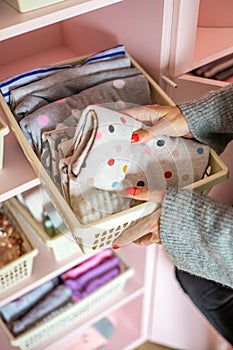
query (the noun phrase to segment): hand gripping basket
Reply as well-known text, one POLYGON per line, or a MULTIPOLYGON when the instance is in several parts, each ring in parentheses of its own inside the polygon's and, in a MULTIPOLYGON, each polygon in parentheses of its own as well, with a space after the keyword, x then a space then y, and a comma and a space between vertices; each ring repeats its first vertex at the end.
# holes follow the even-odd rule
POLYGON ((26 252, 22 256, 0 268, 0 292, 4 291, 9 288, 20 282, 24 279, 30 276, 32 272, 33 262, 34 257, 38 254, 38 248, 34 247, 27 233, 27 229, 18 219, 15 213, 11 204, 11 200, 4 202, 3 208, 4 210, 11 220, 14 226, 21 235, 23 239, 24 243, 24 247, 26 252))
MULTIPOLYGON (((57 189, 54 183, 42 166, 28 142, 15 119, 7 104, 2 96, 0 96, 0 103, 9 124, 29 161, 37 175, 39 176, 42 184, 49 195, 51 200, 68 229, 72 234, 77 243, 85 254, 91 254, 97 251, 113 245, 113 241, 129 226, 138 220, 154 211, 157 207, 156 203, 150 202, 144 203, 97 221, 90 224, 82 225, 78 220, 71 208, 57 189)), ((215 152, 211 149, 208 173, 202 180, 196 182, 188 187, 207 194, 214 185, 223 181, 228 177, 228 169, 215 152)), ((130 57, 132 65, 140 70, 147 79, 149 83, 151 92, 152 102, 163 105, 174 105, 173 102, 157 84, 138 64, 134 59, 130 57)), ((71 60, 64 63, 71 63, 76 64, 81 62, 85 57, 71 60)))

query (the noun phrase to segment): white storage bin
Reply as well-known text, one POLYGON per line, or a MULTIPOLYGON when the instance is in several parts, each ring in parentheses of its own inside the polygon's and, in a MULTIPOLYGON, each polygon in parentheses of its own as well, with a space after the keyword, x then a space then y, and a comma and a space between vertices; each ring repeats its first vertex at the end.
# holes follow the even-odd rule
POLYGON ((49 5, 64 1, 65 0, 35 0, 37 1, 29 0, 5 0, 6 2, 21 12, 26 12, 41 8, 49 5))
POLYGON ((31 275, 33 266, 33 261, 34 257, 38 254, 38 250, 32 243, 27 233, 26 227, 19 221, 14 211, 10 200, 5 202, 3 206, 4 210, 12 221, 12 223, 21 235, 23 239, 24 243, 24 248, 26 252, 21 256, 15 260, 0 268, 0 292, 5 290, 11 287, 20 282, 31 275))
MULTIPOLYGON (((72 234, 77 243, 85 254, 92 254, 96 251, 112 246, 115 239, 128 227, 137 221, 154 211, 157 207, 156 203, 150 202, 144 203, 94 222, 90 224, 81 224, 70 207, 56 187, 54 183, 46 171, 41 165, 39 160, 32 149, 18 124, 3 97, 0 94, 0 105, 4 112, 9 123, 25 154, 37 175, 39 176, 42 184, 48 193, 50 198, 63 220, 68 229, 72 234)), ((228 176, 228 169, 217 154, 211 149, 208 173, 204 178, 188 186, 188 187, 207 194, 214 185, 225 180, 228 176)), ((151 92, 152 102, 163 105, 175 105, 172 101, 158 85, 140 66, 132 57, 130 57, 132 65, 140 70, 149 82, 151 92)), ((64 62, 75 64, 82 62, 86 57, 74 59, 64 62)))
POLYGON ((77 244, 74 239, 70 232, 61 232, 54 237, 49 237, 47 233, 45 232, 43 224, 35 219, 27 209, 27 208, 20 203, 20 202, 13 198, 13 204, 16 209, 22 216, 25 220, 32 228, 38 236, 43 243, 54 257, 57 262, 68 257, 72 254, 77 253, 83 254, 82 252, 77 244))

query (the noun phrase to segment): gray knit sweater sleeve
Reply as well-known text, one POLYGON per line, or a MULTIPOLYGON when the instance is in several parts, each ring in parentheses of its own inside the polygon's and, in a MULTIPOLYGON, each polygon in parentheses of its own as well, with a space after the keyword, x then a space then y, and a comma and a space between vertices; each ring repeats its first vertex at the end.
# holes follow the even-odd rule
MULTIPOLYGON (((233 287, 233 207, 218 203, 210 198, 199 194, 189 190, 181 190, 169 189, 164 199, 160 223, 160 234, 162 243, 169 256, 177 267, 192 274, 206 278, 233 287)), ((178 105, 184 115, 195 138, 201 142, 209 145, 215 149, 217 153, 221 153, 229 141, 233 139, 233 83, 217 91, 213 92, 199 100, 178 105)))
POLYGON ((233 287, 233 207, 216 202, 212 199, 189 190, 180 190, 170 189, 163 203, 163 208, 160 223, 160 234, 162 243, 170 258, 179 269, 186 271, 192 274, 216 281, 216 282, 233 287))
POLYGON ((224 149, 229 141, 233 139, 233 84, 230 84, 225 87, 217 91, 210 92, 210 93, 201 99, 187 103, 179 104, 179 107, 187 121, 191 132, 196 139, 205 144, 207 144, 216 150, 216 152, 220 154, 224 149))

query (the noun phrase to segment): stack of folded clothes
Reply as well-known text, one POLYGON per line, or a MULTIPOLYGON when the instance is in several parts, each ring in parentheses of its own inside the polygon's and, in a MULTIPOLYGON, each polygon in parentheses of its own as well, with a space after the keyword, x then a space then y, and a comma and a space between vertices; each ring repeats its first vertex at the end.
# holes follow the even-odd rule
POLYGON ((231 82, 233 81, 233 54, 231 54, 218 59, 211 62, 192 71, 193 74, 201 77, 218 80, 220 81, 231 82))
POLYGON ((123 210, 135 205, 134 201, 124 197, 120 192, 125 186, 135 186, 140 185, 152 188, 183 187, 202 178, 208 164, 209 154, 209 148, 194 141, 177 138, 170 138, 156 139, 144 145, 130 145, 131 133, 145 125, 121 112, 131 107, 148 105, 152 104, 150 87, 148 81, 138 68, 133 67, 123 45, 118 46, 96 53, 80 64, 57 67, 47 67, 26 73, 11 79, 0 82, 0 86, 9 105, 24 134, 49 175, 81 223, 87 224, 123 210))
POLYGON ((17 336, 57 315, 67 308, 72 306, 79 301, 107 283, 120 274, 124 268, 118 256, 113 253, 111 249, 105 249, 54 279, 43 284, 37 288, 15 300, 5 305, 0 309, 0 313, 2 318, 13 335, 17 336))
POLYGON ((114 254, 111 249, 106 249, 93 256, 74 268, 61 275, 61 277, 65 285, 69 287, 72 291, 74 301, 77 301, 88 295, 97 289, 101 286, 105 284, 115 277, 120 274, 121 266, 119 257, 114 254))

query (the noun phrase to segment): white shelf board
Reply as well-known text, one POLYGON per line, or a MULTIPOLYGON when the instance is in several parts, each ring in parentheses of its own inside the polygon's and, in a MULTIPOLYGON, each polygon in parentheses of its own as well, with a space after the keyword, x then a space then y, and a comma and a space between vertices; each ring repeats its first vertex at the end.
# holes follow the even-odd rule
POLYGON ((2 0, 0 3, 0 41, 11 38, 24 33, 55 23, 95 10, 100 8, 120 2, 121 0, 66 0, 62 2, 44 7, 40 9, 24 13, 21 13, 11 6, 2 0))
POLYGON ((197 27, 196 38, 195 49, 194 54, 193 65, 190 69, 194 69, 215 60, 227 55, 233 53, 233 28, 219 28, 197 27))

